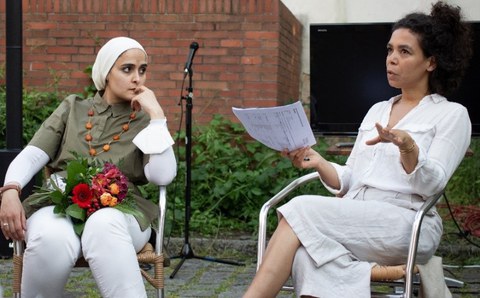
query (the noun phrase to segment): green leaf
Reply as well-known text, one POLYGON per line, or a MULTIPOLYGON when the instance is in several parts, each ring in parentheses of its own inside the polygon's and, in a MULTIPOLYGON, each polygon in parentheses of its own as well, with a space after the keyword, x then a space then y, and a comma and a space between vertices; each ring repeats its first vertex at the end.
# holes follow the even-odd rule
POLYGON ((64 204, 66 198, 61 191, 57 190, 54 190, 50 195, 50 197, 53 203, 57 205, 60 204, 64 204))
POLYGON ((64 206, 60 205, 55 205, 54 210, 54 214, 66 215, 65 214, 65 210, 64 206))
POLYGON ((127 197, 119 204, 118 204, 112 208, 114 208, 128 214, 130 214, 134 216, 141 217, 143 216, 143 213, 137 209, 136 202, 131 197, 127 197))
POLYGON ((81 208, 76 204, 71 204, 73 205, 68 206, 65 211, 67 212, 65 213, 73 218, 74 218, 78 219, 82 221, 85 221, 86 215, 86 210, 81 208))
POLYGON ((249 190, 256 196, 262 196, 263 193, 262 190, 256 187, 249 190))
POLYGON ((83 222, 79 223, 74 223, 73 228, 76 234, 80 236, 83 232, 85 224, 86 223, 83 222))
POLYGON ((87 165, 86 165, 80 160, 73 160, 68 164, 67 169, 67 184, 73 186, 83 182, 85 182, 85 177, 81 174, 87 172, 87 165))

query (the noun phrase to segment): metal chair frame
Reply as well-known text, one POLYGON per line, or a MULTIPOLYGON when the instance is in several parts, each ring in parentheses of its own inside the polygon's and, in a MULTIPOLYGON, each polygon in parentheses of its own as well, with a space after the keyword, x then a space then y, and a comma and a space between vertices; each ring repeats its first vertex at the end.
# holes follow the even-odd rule
MULTIPOLYGON (((154 273, 151 275, 143 269, 141 269, 142 276, 156 289, 155 293, 156 297, 163 298, 164 296, 164 266, 163 243, 166 208, 166 203, 167 195, 166 186, 159 186, 159 200, 158 205, 159 211, 158 224, 156 232, 156 239, 154 251, 148 250, 151 248, 151 244, 147 243, 143 250, 136 255, 140 263, 153 264, 154 273)), ((13 246, 14 253, 13 258, 14 265, 13 268, 13 293, 15 298, 21 298, 21 282, 23 259, 24 245, 24 241, 14 241, 13 246)), ((87 267, 89 263, 83 262, 75 267, 87 267)))
MULTIPOLYGON (((397 288, 397 294, 378 296, 371 296, 374 297, 394 297, 411 298, 413 293, 414 284, 418 285, 420 282, 417 274, 414 273, 416 256, 421 224, 423 219, 426 214, 440 199, 444 194, 444 190, 426 200, 417 212, 413 223, 407 260, 406 265, 405 276, 403 280, 393 281, 388 283, 399 285, 403 285, 403 292, 397 288)), ((260 267, 266 249, 267 235, 267 218, 269 210, 277 205, 287 197, 294 190, 310 181, 318 180, 319 176, 318 172, 314 172, 302 176, 294 180, 265 203, 262 207, 259 214, 259 229, 258 236, 257 259, 257 272, 260 267)), ((449 278, 445 278, 448 287, 463 287, 464 283, 461 281, 449 278)), ((294 287, 283 285, 282 290, 292 291, 294 287)))

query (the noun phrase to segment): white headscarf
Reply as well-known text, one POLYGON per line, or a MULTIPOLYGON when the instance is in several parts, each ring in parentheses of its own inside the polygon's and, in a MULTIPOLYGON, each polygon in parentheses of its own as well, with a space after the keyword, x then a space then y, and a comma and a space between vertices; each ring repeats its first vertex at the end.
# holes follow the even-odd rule
POLYGON ((127 37, 117 37, 109 40, 99 51, 92 69, 92 78, 97 90, 100 91, 105 89, 106 85, 106 78, 109 72, 116 61, 121 54, 126 51, 130 49, 139 49, 143 51, 147 58, 147 55, 142 45, 135 40, 127 37))

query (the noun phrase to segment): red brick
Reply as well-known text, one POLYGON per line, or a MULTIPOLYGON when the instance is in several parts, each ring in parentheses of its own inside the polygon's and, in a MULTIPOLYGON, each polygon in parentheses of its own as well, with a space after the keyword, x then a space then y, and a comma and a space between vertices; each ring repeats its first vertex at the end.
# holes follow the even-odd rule
POLYGON ((195 85, 196 85, 196 88, 203 89, 207 89, 224 90, 228 89, 227 87, 227 83, 225 82, 203 81, 199 82, 197 81, 195 85))
POLYGON ((271 40, 276 39, 279 37, 279 33, 277 32, 253 31, 251 32, 247 32, 245 33, 245 37, 248 39, 252 39, 259 40, 264 39, 271 40))
POLYGON ((77 54, 78 52, 77 48, 75 47, 54 47, 47 49, 47 53, 50 54, 77 54))
POLYGON ((52 29, 56 28, 57 24, 56 23, 46 22, 27 22, 25 27, 26 27, 27 30, 39 30, 52 29))
POLYGON ((223 57, 219 57, 219 63, 224 64, 239 64, 241 63, 241 59, 240 56, 221 56, 223 57))
POLYGON ((244 56, 246 57, 242 57, 241 62, 243 64, 261 64, 262 62, 262 58, 258 56, 244 56))
POLYGON ((74 71, 70 72, 70 77, 72 78, 76 78, 82 80, 89 79, 89 75, 83 72, 83 70, 81 71, 74 71))
POLYGON ((243 40, 237 39, 229 39, 227 40, 223 40, 220 42, 220 46, 225 47, 242 47, 243 45, 243 40))

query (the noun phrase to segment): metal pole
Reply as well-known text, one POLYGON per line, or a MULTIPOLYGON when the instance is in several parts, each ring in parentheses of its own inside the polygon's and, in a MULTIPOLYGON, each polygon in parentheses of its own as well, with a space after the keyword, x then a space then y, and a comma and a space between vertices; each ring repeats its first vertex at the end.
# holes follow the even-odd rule
POLYGON ((22 70, 23 66, 22 55, 22 44, 23 39, 22 34, 22 1, 13 1, 7 0, 6 3, 6 149, 20 149, 23 147, 22 134, 23 129, 22 118, 22 93, 23 89, 22 80, 22 70))

